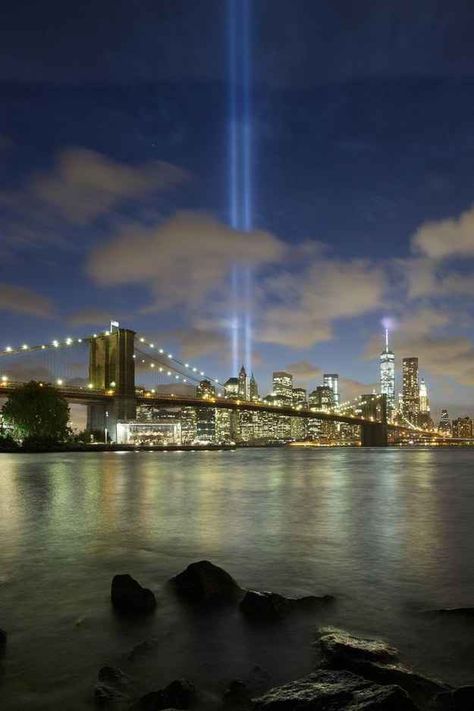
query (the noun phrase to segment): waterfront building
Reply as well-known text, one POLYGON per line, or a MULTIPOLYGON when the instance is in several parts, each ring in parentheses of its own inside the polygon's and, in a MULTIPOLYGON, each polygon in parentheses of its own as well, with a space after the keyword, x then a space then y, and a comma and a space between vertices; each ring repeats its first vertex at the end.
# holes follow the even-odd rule
POLYGON ((254 374, 252 373, 250 378, 249 387, 249 398, 251 401, 255 401, 259 399, 259 394, 258 387, 254 374))
POLYGON ((235 377, 230 377, 224 384, 224 393, 226 398, 233 399, 239 399, 239 379, 235 377))
POLYGON ((385 331, 385 346, 380 356, 380 393, 386 395, 387 411, 387 420, 391 421, 393 418, 396 405, 395 402, 395 358, 394 354, 389 347, 389 333, 387 328, 385 331))
POLYGON ((196 394, 198 398, 207 399, 214 398, 216 394, 216 389, 209 379, 205 379, 200 381, 196 389, 196 394))
POLYGON ((245 400, 249 400, 249 384, 247 374, 244 366, 242 365, 239 373, 238 380, 238 395, 240 399, 245 400))
POLYGON ((462 438, 471 439, 473 435, 473 423, 471 417, 465 416, 467 417, 460 417, 452 421, 452 436, 456 438, 462 438))
POLYGON ((217 443, 228 443, 235 440, 235 427, 233 427, 233 420, 237 414, 235 412, 221 408, 216 408, 215 413, 215 439, 217 443))
POLYGON ((272 383, 273 381, 273 394, 278 396, 279 400, 285 403, 291 404, 292 400, 293 386, 293 376, 285 371, 277 371, 273 373, 272 383))
POLYGON ((203 444, 211 443, 212 444, 216 442, 216 409, 212 407, 196 407, 196 441, 203 444))
POLYGON ((446 436, 451 436, 452 430, 452 426, 451 421, 449 417, 448 411, 446 409, 442 409, 439 423, 438 428, 439 433, 443 434, 446 436))
POLYGON ((181 427, 181 445, 190 445, 197 440, 197 418, 196 409, 193 407, 185 407, 181 409, 180 417, 181 427))
POLYGON ((143 412, 142 415, 146 415, 145 419, 129 421, 119 421, 117 424, 117 444, 161 446, 180 445, 182 441, 181 432, 181 419, 179 410, 155 410, 152 414, 143 412))
POLYGON ((331 374, 327 373, 323 375, 323 386, 329 387, 332 391, 334 396, 333 399, 334 406, 338 407, 340 400, 339 385, 338 381, 339 377, 338 374, 333 373, 331 374))
POLYGON ((417 425, 419 417, 420 407, 419 366, 418 361, 418 357, 405 357, 402 364, 403 382, 403 416, 412 424, 417 425))

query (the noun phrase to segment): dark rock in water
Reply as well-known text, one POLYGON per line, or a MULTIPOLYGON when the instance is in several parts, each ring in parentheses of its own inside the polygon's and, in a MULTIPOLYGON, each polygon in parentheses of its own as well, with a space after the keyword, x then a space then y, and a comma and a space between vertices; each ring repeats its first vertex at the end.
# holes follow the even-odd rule
POLYGON ((331 663, 337 663, 338 667, 354 661, 364 661, 386 663, 393 663, 398 661, 399 654, 397 649, 380 640, 360 638, 349 634, 343 630, 329 627, 320 630, 319 644, 325 660, 331 663))
POLYGON ((94 688, 94 699, 97 706, 122 708, 129 704, 130 700, 127 691, 130 684, 130 679, 118 668, 108 666, 104 666, 99 670, 98 677, 98 681, 94 688))
POLYGON ((334 598, 331 596, 318 597, 314 596, 308 596, 300 598, 287 598, 279 594, 273 592, 248 590, 240 603, 240 610, 247 616, 253 619, 258 619, 264 621, 270 621, 278 619, 293 611, 300 610, 309 610, 324 604, 331 602, 334 598))
POLYGON ((463 618, 474 618, 474 607, 462 607, 458 608, 444 608, 424 611, 424 614, 428 615, 437 616, 453 617, 454 618, 458 617, 463 618))
POLYGON ((98 677, 99 682, 120 688, 127 688, 130 684, 130 680, 128 676, 120 669, 116 667, 108 666, 104 666, 99 670, 98 677))
POLYGON ((239 598, 243 592, 235 580, 223 569, 205 560, 190 564, 183 572, 170 579, 177 593, 191 602, 201 603, 206 602, 232 602, 239 598))
POLYGON ((172 708, 179 709, 188 709, 196 698, 196 691, 194 685, 186 679, 179 679, 172 682, 165 688, 157 691, 148 693, 139 700, 137 707, 141 711, 159 711, 172 708))
POLYGON ((343 631, 330 628, 324 631, 319 641, 325 663, 332 668, 349 670, 365 678, 380 684, 398 685, 407 691, 417 703, 426 704, 439 694, 450 689, 448 685, 417 673, 398 663, 398 651, 383 641, 355 637, 343 631))
POLYGON ((409 698, 404 690, 397 686, 382 686, 369 681, 347 671, 320 670, 311 674, 306 677, 272 689, 262 696, 254 700, 254 709, 260 711, 356 711, 360 710, 369 711, 415 711, 416 707, 409 698))
POLYGON ((112 581, 111 592, 111 600, 115 609, 123 613, 134 614, 144 614, 152 612, 156 606, 156 600, 152 591, 143 587, 133 578, 127 574, 122 575, 115 575, 112 581))
POLYGON ((7 634, 4 630, 0 628, 0 653, 5 650, 7 642, 7 634))
POLYGON ((158 639, 154 637, 143 641, 135 645, 130 651, 127 656, 128 661, 134 661, 144 656, 156 648, 158 644, 158 639))
POLYGON ((452 691, 439 694, 430 708, 433 711, 472 711, 474 708, 474 686, 463 686, 453 690, 452 691))
POLYGON ((129 705, 130 700, 128 696, 118 689, 103 683, 97 682, 94 688, 94 701, 97 706, 109 708, 109 707, 122 708, 129 705))
POLYGON ((248 708, 250 701, 250 695, 245 683, 237 678, 236 680, 231 681, 223 696, 224 703, 229 707, 236 708, 248 708))

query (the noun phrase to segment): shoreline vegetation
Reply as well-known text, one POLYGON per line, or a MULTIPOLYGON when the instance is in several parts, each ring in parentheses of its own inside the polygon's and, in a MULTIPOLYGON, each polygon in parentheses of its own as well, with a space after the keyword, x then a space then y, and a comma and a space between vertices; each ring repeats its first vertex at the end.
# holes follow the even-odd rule
MULTIPOLYGON (((217 691, 186 678, 176 678, 161 688, 150 688, 150 684, 141 680, 136 666, 129 669, 125 660, 124 669, 114 666, 101 666, 84 704, 94 703, 96 707, 141 711, 192 709, 198 711, 224 709, 236 711, 411 711, 467 711, 474 708, 474 684, 454 687, 444 681, 426 676, 401 659, 398 650, 386 641, 376 638, 362 638, 340 628, 319 626, 307 651, 308 658, 313 659, 311 672, 300 678, 290 678, 275 685, 271 680, 271 671, 255 667, 246 679, 232 677, 231 668, 226 686, 217 691)), ((335 603, 336 599, 331 595, 290 598, 274 592, 242 588, 228 572, 208 561, 202 560, 191 565, 167 581, 167 586, 192 615, 205 620, 218 610, 222 614, 238 612, 243 622, 271 639, 271 630, 291 615, 315 613, 335 603)), ((127 573, 113 576, 110 592, 110 602, 118 623, 141 624, 152 616, 160 614, 160 601, 152 590, 145 588, 127 573)), ((448 610, 425 610, 421 614, 439 617, 447 615, 458 616, 468 624, 474 617, 474 607, 448 610)), ((160 640, 153 638, 144 640, 131 650, 126 659, 152 654, 160 640)), ((8 633, 0 631, 1 656, 8 656, 8 633)))

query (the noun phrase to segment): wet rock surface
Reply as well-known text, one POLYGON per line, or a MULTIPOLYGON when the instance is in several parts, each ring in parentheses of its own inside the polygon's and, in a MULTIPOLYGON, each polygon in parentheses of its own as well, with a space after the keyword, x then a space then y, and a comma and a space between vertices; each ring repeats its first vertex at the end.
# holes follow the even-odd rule
POLYGON ((184 571, 169 580, 179 596, 193 603, 227 603, 235 601, 242 596, 243 591, 231 575, 221 568, 208 561, 204 560, 190 564, 184 571))
POLYGON ((371 682, 348 671, 319 670, 301 679, 274 688, 258 698, 254 699, 254 709, 260 711, 354 711, 363 709, 367 711, 415 711, 415 706, 404 690, 395 685, 384 686, 371 682))
POLYGON ((157 691, 151 692, 143 696, 135 707, 141 711, 159 711, 167 709, 186 709, 190 708, 196 698, 196 690, 193 684, 189 681, 185 679, 177 679, 172 682, 166 687, 157 691))
POLYGON ((129 693, 130 681, 129 677, 116 667, 104 666, 99 671, 98 676, 98 680, 94 687, 94 701, 96 705, 102 707, 125 708, 129 705, 130 699, 129 693))
POLYGON ((156 600, 152 591, 141 586, 134 578, 127 574, 113 576, 111 588, 111 598, 112 604, 117 611, 123 614, 149 614, 156 608, 156 600))
POLYGON ((467 685, 438 695, 431 706, 429 711, 472 711, 474 708, 474 685, 467 685))
POLYGON ((7 632, 0 628, 0 653, 5 650, 7 643, 7 632))
POLYGON ((430 703, 439 694, 449 690, 449 686, 440 681, 432 679, 414 671, 399 662, 399 653, 395 648, 381 640, 362 638, 351 635, 344 631, 330 628, 323 631, 319 641, 324 663, 332 668, 349 670, 367 679, 380 684, 394 684, 403 688, 417 704, 424 706, 430 703))
POLYGON ((248 590, 241 601, 239 606, 242 613, 250 619, 264 621, 272 621, 281 618, 294 611, 309 611, 332 602, 334 598, 328 595, 323 597, 309 596, 298 598, 287 598, 277 593, 266 591, 260 591, 248 590))
POLYGON ((434 616, 453 618, 470 618, 474 619, 474 607, 461 607, 457 608, 444 608, 429 610, 425 610, 423 614, 434 616))

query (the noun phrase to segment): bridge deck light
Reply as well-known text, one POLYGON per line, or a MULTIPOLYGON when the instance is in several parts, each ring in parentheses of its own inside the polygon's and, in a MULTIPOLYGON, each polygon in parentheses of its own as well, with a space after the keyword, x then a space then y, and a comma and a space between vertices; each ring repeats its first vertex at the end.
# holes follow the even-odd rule
POLYGON ((173 356, 170 352, 168 355, 168 358, 173 358, 173 356))
POLYGON ((73 339, 71 338, 67 338, 66 340, 66 344, 69 345, 71 345, 73 341, 73 339))
POLYGON ((144 343, 145 341, 146 340, 142 337, 139 338, 140 342, 144 343))
POLYGON ((93 384, 91 383, 89 383, 87 387, 89 388, 87 389, 93 389, 93 384))
POLYGON ((28 346, 27 344, 23 344, 22 346, 22 350, 28 350, 28 346))
POLYGON ((192 368, 193 372, 197 372, 197 368, 195 367, 192 368))
POLYGON ((62 384, 63 386, 63 380, 61 379, 57 379, 56 381, 57 385, 61 386, 62 384))
POLYGON ((4 375, 2 375, 1 378, 2 383, 6 383, 8 380, 8 376, 4 375))
POLYGON ((151 363, 150 367, 153 368, 155 367, 155 364, 153 363, 151 363))
POLYGON ((162 348, 160 348, 159 351, 160 354, 163 354, 164 352, 162 348))
POLYGON ((148 344, 150 345, 150 348, 154 348, 155 347, 153 343, 148 344))

